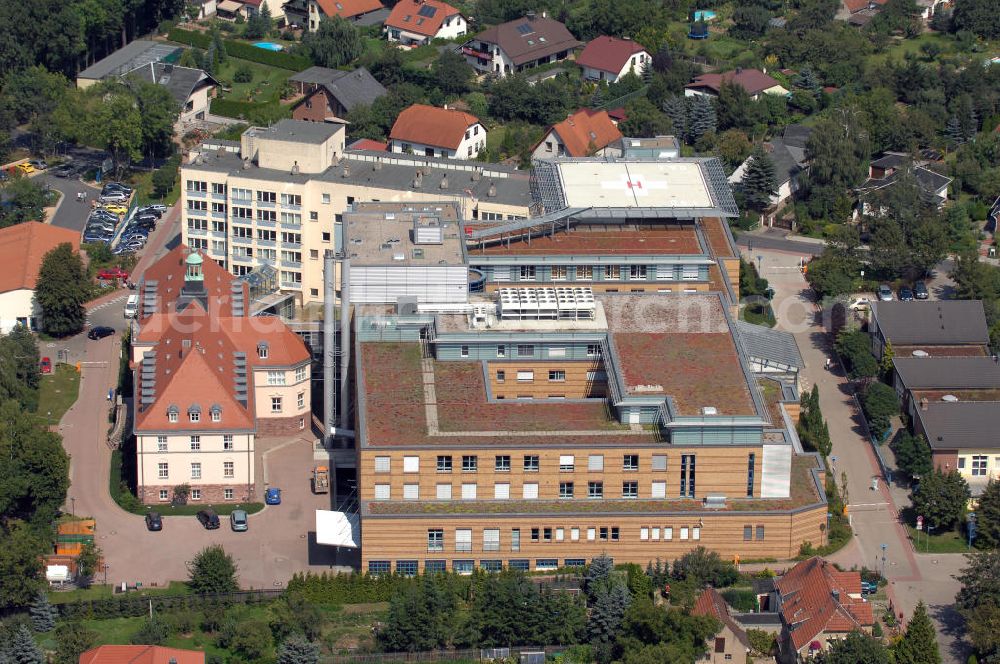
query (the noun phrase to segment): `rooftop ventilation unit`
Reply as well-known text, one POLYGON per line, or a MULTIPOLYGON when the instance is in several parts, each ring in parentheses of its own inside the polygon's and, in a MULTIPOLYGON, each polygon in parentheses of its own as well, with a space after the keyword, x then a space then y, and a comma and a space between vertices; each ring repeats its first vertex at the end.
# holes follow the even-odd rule
POLYGON ((541 288, 501 288, 498 292, 498 307, 501 319, 512 320, 594 320, 596 307, 592 289, 588 287, 561 287, 557 288, 543 287, 541 288))
POLYGON ((702 415, 707 416, 717 416, 718 412, 717 408, 713 406, 706 406, 702 408, 702 415))
POLYGON ((413 240, 414 244, 443 244, 443 229, 436 219, 430 218, 418 218, 413 221, 413 240))
POLYGON ((725 509, 726 505, 726 496, 719 494, 708 494, 703 500, 703 507, 707 509, 725 509))

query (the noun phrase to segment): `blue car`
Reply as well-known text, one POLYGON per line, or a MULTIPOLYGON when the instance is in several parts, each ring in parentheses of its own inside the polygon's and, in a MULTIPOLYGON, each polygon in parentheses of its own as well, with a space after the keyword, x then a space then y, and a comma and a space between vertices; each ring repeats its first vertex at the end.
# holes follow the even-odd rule
POLYGON ((281 490, 278 488, 267 488, 265 496, 265 503, 268 505, 277 505, 281 504, 281 490))

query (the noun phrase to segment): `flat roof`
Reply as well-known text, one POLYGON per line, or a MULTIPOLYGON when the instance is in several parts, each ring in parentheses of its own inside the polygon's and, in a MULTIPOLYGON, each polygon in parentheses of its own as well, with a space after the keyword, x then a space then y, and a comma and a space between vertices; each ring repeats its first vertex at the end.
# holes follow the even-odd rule
POLYGON ((96 80, 103 79, 113 75, 120 75, 151 62, 158 62, 169 58, 182 48, 180 46, 147 40, 139 40, 133 41, 98 61, 78 74, 77 79, 96 80))
POLYGON ((245 132, 258 138, 312 144, 321 144, 344 129, 344 125, 339 123, 305 121, 290 119, 283 119, 269 127, 251 127, 245 132))
POLYGON ((699 208, 712 208, 713 202, 708 186, 701 169, 697 163, 668 161, 648 162, 628 162, 575 161, 571 162, 558 162, 566 204, 571 207, 621 208, 634 207, 699 208))
POLYGON ((436 265, 442 262, 451 265, 464 265, 460 222, 461 213, 453 202, 414 203, 362 202, 354 204, 354 209, 344 214, 345 238, 345 250, 354 265, 436 265), (440 228, 442 243, 416 243, 414 235, 414 223, 416 219, 421 226, 440 228))
POLYGON ((719 217, 705 217, 700 220, 700 227, 713 255, 717 258, 734 257, 739 255, 735 242, 727 221, 719 217))
POLYGON ((533 237, 521 236, 487 246, 482 249, 469 246, 470 259, 476 254, 495 255, 651 255, 700 255, 706 253, 693 226, 672 224, 667 225, 620 229, 610 229, 606 227, 593 227, 577 226, 568 231, 558 231, 553 234, 533 237))

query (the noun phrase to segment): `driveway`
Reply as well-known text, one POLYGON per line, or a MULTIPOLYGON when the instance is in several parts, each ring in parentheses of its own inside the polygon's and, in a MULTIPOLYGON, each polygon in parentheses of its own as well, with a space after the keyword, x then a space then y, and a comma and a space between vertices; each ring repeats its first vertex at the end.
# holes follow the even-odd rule
POLYGON ((934 556, 916 555, 897 516, 897 511, 885 483, 879 480, 877 490, 872 490, 872 478, 880 475, 874 454, 868 441, 860 414, 855 407, 849 384, 839 366, 828 372, 823 366, 827 358, 834 358, 829 338, 818 320, 810 289, 798 267, 800 255, 755 247, 753 260, 760 256, 761 275, 768 279, 776 294, 773 303, 779 327, 794 335, 805 363, 800 386, 804 392, 819 384, 821 408, 828 424, 833 444, 833 474, 840 485, 843 472, 847 477, 849 511, 855 536, 847 546, 829 559, 848 568, 855 566, 879 570, 883 567, 890 582, 889 594, 897 610, 909 618, 920 598, 926 602, 937 624, 942 654, 945 662, 964 662, 959 634, 953 630, 954 616, 949 608, 960 585, 950 577, 965 563, 962 555, 934 556))

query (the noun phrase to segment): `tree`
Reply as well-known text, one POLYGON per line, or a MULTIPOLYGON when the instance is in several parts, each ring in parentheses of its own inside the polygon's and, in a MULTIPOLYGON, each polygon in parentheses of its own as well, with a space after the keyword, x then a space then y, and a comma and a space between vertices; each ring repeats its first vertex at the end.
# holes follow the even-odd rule
POLYGON ((450 50, 444 50, 434 64, 434 76, 437 84, 445 94, 463 94, 469 90, 471 80, 474 74, 473 70, 468 64, 463 56, 450 50))
POLYGON ((708 583, 717 588, 733 585, 738 578, 738 573, 735 567, 731 562, 722 560, 718 553, 713 551, 708 551, 705 547, 699 546, 683 555, 674 562, 672 573, 673 578, 679 580, 692 580, 700 587, 708 583))
POLYGON ((201 550, 188 565, 189 575, 188 585, 194 593, 221 593, 238 591, 239 587, 236 579, 237 567, 231 556, 227 554, 221 545, 211 545, 201 550))
POLYGON ((829 650, 819 655, 815 660, 820 664, 891 664, 892 660, 890 653, 887 648, 874 638, 855 630, 849 634, 846 639, 831 642, 829 650))
POLYGON ((850 207, 847 191, 862 182, 867 175, 869 154, 868 137, 861 124, 858 114, 845 109, 836 116, 819 121, 808 139, 806 147, 806 158, 812 162, 804 181, 810 213, 816 216, 834 216, 841 219, 847 217, 850 207))
POLYGON ((715 147, 717 151, 730 170, 734 170, 750 155, 752 147, 747 135, 742 131, 735 129, 729 129, 719 134, 717 138, 715 147))
POLYGON ((881 382, 873 382, 867 387, 861 397, 861 404, 869 424, 872 435, 878 440, 882 441, 891 429, 891 418, 899 414, 899 406, 898 397, 894 389, 881 382))
POLYGON ((741 180, 741 188, 747 204, 750 208, 759 212, 764 210, 770 205, 772 196, 777 194, 775 167, 773 160, 761 145, 754 150, 741 180))
POLYGON ((145 81, 134 81, 130 86, 135 98, 136 105, 141 115, 142 152, 149 157, 158 157, 172 153, 174 147, 173 142, 174 125, 178 117, 180 108, 166 87, 145 81))
POLYGON ((829 455, 832 450, 832 444, 827 423, 823 417, 820 406, 818 386, 814 385, 802 401, 802 406, 799 421, 797 425, 797 431, 804 446, 818 452, 825 457, 829 455))
POLYGON ((733 13, 734 24, 729 30, 729 34, 736 39, 750 40, 762 37, 767 30, 771 15, 769 11, 763 7, 757 6, 738 6, 733 13))
POLYGON ((917 514, 924 517, 925 522, 939 532, 952 527, 961 519, 971 494, 966 480, 954 470, 945 473, 939 469, 935 470, 923 477, 911 496, 913 507, 917 514))
POLYGON ((593 602, 587 628, 589 642, 593 649, 598 662, 611 662, 613 645, 618 636, 621 625, 632 598, 626 586, 619 583, 598 592, 593 602))
POLYGON ((301 47, 304 55, 310 58, 316 65, 332 68, 336 68, 349 63, 361 56, 364 51, 364 42, 356 27, 338 16, 321 19, 318 29, 303 36, 301 47))
POLYGON ((78 572, 78 578, 83 585, 89 585, 98 570, 102 557, 102 551, 91 541, 84 543, 77 560, 78 572))
POLYGON ((29 611, 32 627, 36 632, 48 632, 55 628, 55 622, 58 615, 57 611, 48 600, 46 592, 40 592, 30 607, 29 611))
POLYGON ((954 149, 963 144, 966 140, 964 132, 962 130, 961 121, 957 116, 953 115, 948 118, 945 128, 945 136, 947 137, 949 146, 954 149))
POLYGON ((75 253, 69 243, 64 243, 49 251, 43 258, 35 292, 35 300, 42 311, 42 327, 46 333, 56 337, 64 337, 76 334, 84 328, 86 313, 83 305, 89 293, 89 282, 79 254, 75 253))
POLYGON ((35 181, 26 177, 17 177, 8 183, 4 189, 6 206, 0 211, 0 227, 6 227, 29 221, 45 221, 43 209, 48 203, 46 191, 35 181))
POLYGON ((680 140, 687 141, 688 133, 688 118, 689 106, 685 97, 681 96, 671 95, 666 98, 662 103, 662 109, 671 122, 673 134, 680 140))
POLYGON ((925 438, 921 435, 915 436, 903 429, 893 442, 892 447, 899 470, 915 478, 922 477, 932 471, 933 467, 931 450, 925 438))
POLYGON ((393 652, 430 650, 447 646, 451 636, 457 604, 454 594, 444 587, 442 579, 432 575, 425 575, 420 583, 408 584, 392 596, 386 621, 377 634, 377 640, 382 650, 393 652))
POLYGON ((7 645, 7 656, 12 664, 45 664, 46 659, 43 652, 37 644, 26 626, 22 625, 14 632, 12 640, 7 645))
POLYGON ((754 103, 746 89, 739 85, 724 81, 719 90, 719 95, 715 106, 718 119, 718 126, 723 129, 736 128, 746 130, 753 129, 754 123, 753 111, 754 103))
POLYGON ((301 635, 297 634, 293 634, 284 641, 278 650, 277 657, 277 664, 318 664, 320 652, 318 646, 301 635))
MULTIPOLYGON (((143 139, 143 130, 141 113, 131 95, 123 91, 108 91, 91 123, 92 134, 101 146, 112 154, 116 172, 121 173, 125 165, 131 160, 140 159, 142 155, 143 139)), ((108 84, 112 90, 116 84, 108 84)))
POLYGON ((95 646, 98 638, 97 632, 86 628, 78 622, 61 623, 55 630, 56 647, 55 664, 77 664, 81 654, 95 646))
POLYGON ((1000 38, 1000 16, 997 12, 995 3, 990 0, 955 0, 952 20, 956 31, 969 31, 984 39, 995 39, 1000 38))
POLYGON ((621 653, 623 662, 634 664, 659 664, 664 662, 693 664, 700 659, 705 652, 706 640, 715 635, 722 625, 715 619, 707 616, 695 616, 676 608, 665 609, 660 606, 655 606, 650 599, 638 599, 631 604, 622 622, 615 653, 621 653))
POLYGON ((620 124, 619 128, 624 135, 635 137, 648 137, 660 135, 670 131, 670 124, 667 117, 653 104, 645 97, 637 97, 626 104, 626 119, 620 124))
POLYGON ((251 620, 240 624, 230 643, 230 648, 236 653, 243 656, 244 661, 261 661, 273 645, 272 637, 269 627, 265 621, 259 620, 251 620))
POLYGON ((160 645, 170 637, 170 628, 168 624, 158 619, 152 618, 147 618, 136 632, 134 632, 130 638, 130 643, 138 645, 160 645))
POLYGON ((997 548, 1000 544, 1000 481, 991 479, 979 499, 976 514, 977 527, 976 534, 976 543, 980 548, 989 549, 997 548))
POLYGON ((920 600, 906 628, 903 638, 895 644, 893 650, 894 656, 894 664, 941 664, 941 658, 936 639, 934 627, 928 615, 926 605, 920 600))
POLYGON ((870 347, 870 338, 866 332, 859 330, 851 330, 845 328, 838 334, 835 345, 838 354, 844 363, 850 379, 867 381, 877 376, 878 366, 870 347))
POLYGON ((797 88, 804 90, 814 96, 818 95, 821 90, 821 84, 814 70, 807 63, 801 67, 801 69, 793 80, 793 85, 797 88))
POLYGON ((260 11, 252 14, 247 22, 245 33, 245 37, 249 39, 259 39, 267 36, 273 29, 273 22, 270 9, 267 4, 266 0, 261 3, 260 11))
POLYGON ((974 553, 966 557, 968 564, 956 578, 963 585, 956 596, 956 607, 966 620, 966 627, 970 640, 978 653, 986 660, 991 661, 1000 653, 1000 551, 993 550, 979 553, 974 553))
POLYGON ((708 134, 716 132, 717 124, 717 115, 712 101, 706 96, 698 95, 690 98, 690 104, 688 130, 688 139, 690 143, 695 143, 708 134))
POLYGON ((13 520, 4 526, 0 526, 0 576, 4 581, 0 586, 0 609, 24 608, 30 605, 44 586, 44 578, 41 557, 46 548, 45 542, 26 524, 18 520, 13 520))
POLYGON ((607 591, 612 583, 612 577, 614 570, 614 566, 613 559, 605 553, 594 558, 588 566, 584 578, 584 590, 591 602, 595 601, 598 593, 607 591))
POLYGON ((758 657, 766 657, 770 656, 777 651, 777 640, 775 634, 764 630, 756 629, 747 629, 746 633, 750 646, 752 654, 758 657))

